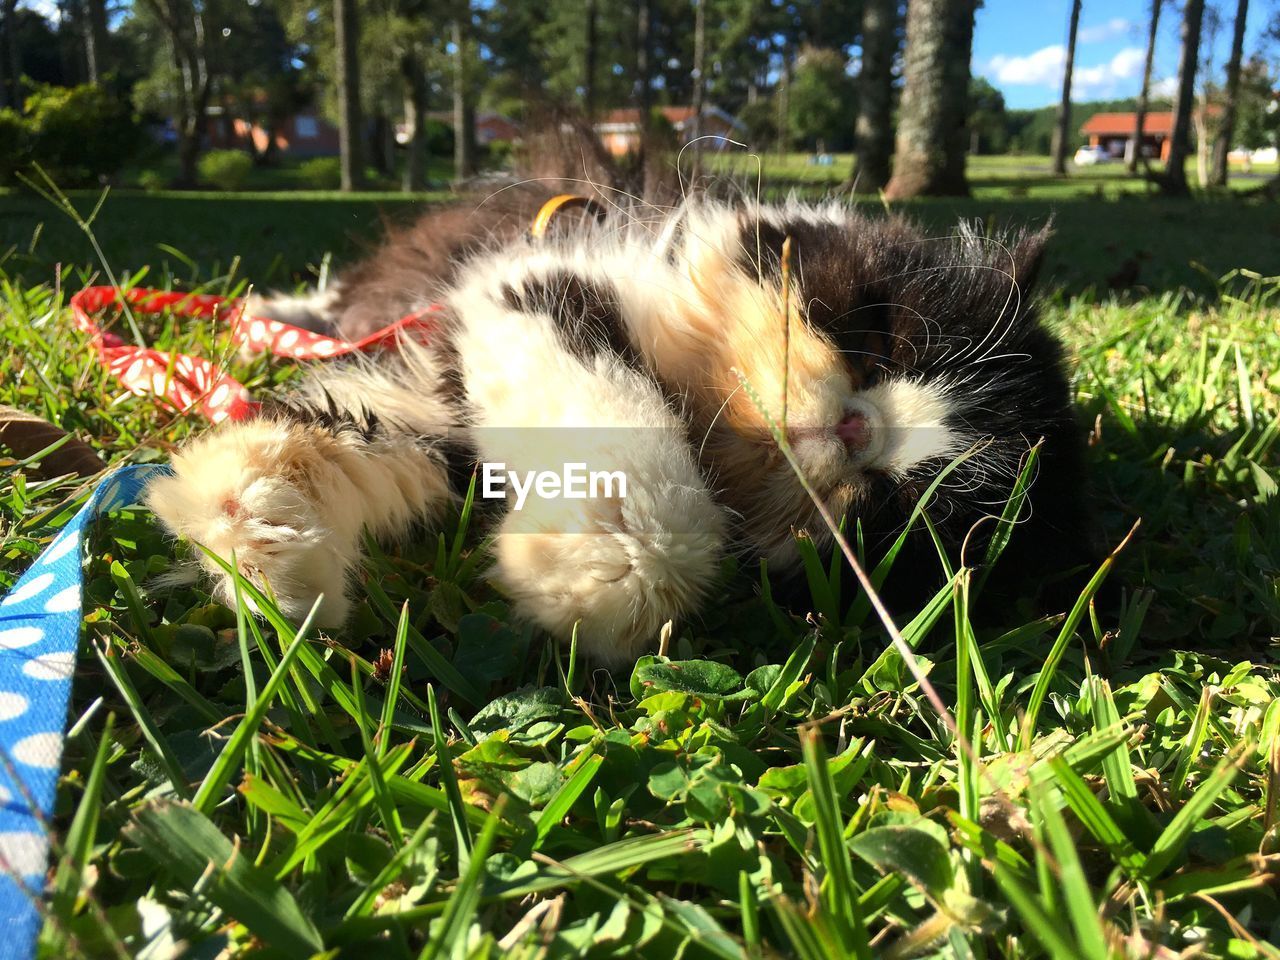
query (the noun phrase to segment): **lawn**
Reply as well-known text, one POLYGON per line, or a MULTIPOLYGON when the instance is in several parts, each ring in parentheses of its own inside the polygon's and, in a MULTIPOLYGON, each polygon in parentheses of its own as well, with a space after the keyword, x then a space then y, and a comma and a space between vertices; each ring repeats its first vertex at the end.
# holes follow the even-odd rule
MULTIPOLYGON (((1110 547, 1128 543, 1072 608, 1043 615, 1017 605, 970 617, 982 570, 960 570, 930 604, 893 613, 911 653, 899 652, 861 598, 842 593, 837 570, 812 569, 807 599, 781 606, 764 571, 725 564, 718 603, 671 636, 667 652, 607 675, 515 622, 485 580, 482 536, 460 517, 406 547, 373 553, 350 626, 328 635, 289 622, 263 597, 264 621, 217 606, 199 587, 160 585, 177 551, 141 509, 122 510, 100 526, 88 565, 84 635, 56 820, 62 837, 75 817, 81 839, 57 861, 42 945, 45 956, 350 956, 939 957, 1280 956, 1275 880, 1280 779, 1280 679, 1275 668, 1280 613, 1280 280, 1214 277, 1240 265, 1278 275, 1275 206, 1223 199, 1182 205, 1136 199, 1063 203, 1048 314, 1071 344, 1080 419, 1091 427, 1090 457, 1099 527, 1110 547), (1131 242, 1148 251, 1139 285, 1110 296, 1103 271, 1122 262, 1131 242), (1117 598, 1090 602, 1104 575, 1117 598)), ((31 246, 36 201, 11 195, 0 201, 9 256, 0 266, 0 401, 37 412, 92 440, 112 465, 156 460, 202 424, 119 392, 73 326, 48 264, 67 261, 62 288, 78 285, 91 255, 55 216, 31 246)), ((117 270, 154 265, 146 282, 224 289, 237 278, 289 284, 332 252, 341 262, 375 235, 375 212, 403 216, 404 204, 386 197, 303 200, 121 195, 111 196, 95 227, 117 270)), ((0 478, 0 587, 9 583, 47 546, 87 493, 82 483, 39 479, 11 461, 0 478)), ((227 364, 258 395, 280 388, 295 372, 285 361, 238 358, 219 334, 201 324, 163 330, 164 341, 227 364)), ((1048 201, 979 199, 912 208, 937 224, 959 211, 1002 219, 1047 213, 1048 201)))
MULTIPOLYGON (((1146 183, 1126 177, 1119 165, 1088 169, 1066 181, 1049 177, 1047 157, 975 157, 971 161, 972 198, 924 200, 896 207, 944 231, 962 217, 992 225, 1055 224, 1046 267, 1048 284, 1072 296, 1117 292, 1162 293, 1188 288, 1200 294, 1215 294, 1219 277, 1239 267, 1269 276, 1280 275, 1280 221, 1274 204, 1257 197, 1212 196, 1193 204, 1150 196, 1146 183)), ((409 220, 426 204, 448 200, 448 192, 343 194, 319 191, 262 191, 237 194, 114 190, 108 196, 94 225, 110 263, 121 272, 148 270, 149 282, 186 284, 215 277, 244 278, 265 290, 315 282, 328 256, 342 264, 370 249, 385 224, 409 220)), ((93 250, 68 217, 28 189, 0 190, 0 260, 8 273, 38 284, 51 277, 58 265, 95 265, 93 250)), ((847 176, 851 159, 837 155, 834 167, 811 166, 803 155, 764 156, 764 194, 778 196, 793 189, 815 197, 835 188, 847 176)), ((739 155, 718 158, 721 175, 754 194, 753 160, 739 155)), ((86 216, 100 198, 98 192, 76 192, 72 200, 86 216)), ((1236 179, 1233 186, 1253 188, 1263 181, 1236 179)), ((882 209, 877 199, 862 199, 868 210, 882 209)), ((65 282, 75 287, 85 278, 79 273, 65 282)))

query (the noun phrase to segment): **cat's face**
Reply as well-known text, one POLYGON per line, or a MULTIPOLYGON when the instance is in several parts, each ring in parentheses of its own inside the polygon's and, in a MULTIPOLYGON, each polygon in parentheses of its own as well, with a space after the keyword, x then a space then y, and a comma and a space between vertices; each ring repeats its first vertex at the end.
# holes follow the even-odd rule
POLYGON ((695 437, 706 435, 703 455, 716 487, 743 519, 742 528, 767 556, 786 562, 793 552, 793 529, 804 529, 821 542, 826 531, 798 478, 778 450, 770 423, 783 427, 801 471, 835 515, 859 519, 871 541, 895 534, 929 484, 958 457, 964 458, 943 481, 930 519, 961 536, 984 515, 999 512, 1029 448, 1043 436, 1048 445, 1070 443, 1071 419, 1059 348, 1030 313, 1027 293, 1044 237, 1024 235, 1009 245, 964 231, 932 241, 901 222, 866 219, 840 206, 820 210, 782 207, 693 217, 684 242, 684 269, 699 295, 687 321, 702 331, 700 371, 683 384, 693 398, 695 437))

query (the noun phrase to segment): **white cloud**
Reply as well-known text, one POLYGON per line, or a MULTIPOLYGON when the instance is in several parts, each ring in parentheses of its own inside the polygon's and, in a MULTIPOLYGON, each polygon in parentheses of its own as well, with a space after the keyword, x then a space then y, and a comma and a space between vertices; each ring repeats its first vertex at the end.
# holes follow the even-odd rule
POLYGON ((1112 18, 1104 23, 1083 27, 1078 31, 1078 41, 1082 43, 1095 43, 1107 41, 1125 35, 1133 26, 1132 22, 1123 18, 1112 18))
POLYGON ((1118 52, 1109 62, 1097 66, 1078 68, 1073 75, 1073 86, 1077 92, 1109 92, 1117 82, 1140 77, 1145 61, 1145 51, 1136 47, 1128 47, 1118 52))
POLYGON ((999 83, 1017 85, 1055 86, 1060 83, 1065 63, 1065 49, 1063 45, 1052 45, 1025 56, 1013 56, 997 55, 988 62, 986 70, 999 83))
MULTIPOLYGON (((1060 86, 1065 65, 1065 49, 1063 45, 1054 45, 1043 48, 1025 56, 1012 56, 998 55, 987 62, 983 72, 999 84, 1056 88, 1060 86)), ((1143 49, 1136 47, 1126 47, 1104 63, 1088 66, 1077 63, 1073 75, 1073 96, 1077 99, 1113 94, 1118 84, 1141 76, 1145 58, 1143 49)))

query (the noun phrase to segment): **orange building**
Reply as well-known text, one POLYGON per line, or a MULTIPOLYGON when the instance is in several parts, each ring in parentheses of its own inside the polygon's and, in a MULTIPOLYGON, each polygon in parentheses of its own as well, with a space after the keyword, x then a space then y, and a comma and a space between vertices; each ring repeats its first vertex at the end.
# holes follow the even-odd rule
MULTIPOLYGON (((622 156, 637 149, 640 141, 640 110, 636 108, 624 108, 610 111, 594 124, 594 128, 606 149, 614 156, 622 156)), ((736 146, 729 141, 742 139, 742 124, 728 113, 713 106, 705 106, 702 113, 700 136, 714 138, 704 141, 704 149, 717 151, 736 146)), ((663 116, 675 131, 679 144, 684 145, 693 136, 694 112, 690 106, 670 106, 658 108, 663 116)))
MULTIPOLYGON (((1087 137, 1089 146, 1100 147, 1113 157, 1128 157, 1136 132, 1136 114, 1132 112, 1096 113, 1080 128, 1081 135, 1087 137)), ((1172 138, 1173 114, 1170 110, 1146 113, 1143 125, 1143 156, 1167 160, 1172 138)), ((1208 109, 1209 116, 1213 116, 1219 109, 1211 105, 1208 109)))

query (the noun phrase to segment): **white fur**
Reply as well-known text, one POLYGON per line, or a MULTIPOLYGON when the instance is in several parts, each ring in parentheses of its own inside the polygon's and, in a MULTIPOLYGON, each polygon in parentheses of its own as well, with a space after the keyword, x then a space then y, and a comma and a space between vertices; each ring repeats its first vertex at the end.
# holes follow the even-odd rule
MULTIPOLYGON (((288 614, 301 617, 323 592, 325 622, 339 624, 349 612, 345 581, 359 563, 361 532, 394 538, 420 519, 431 519, 449 498, 445 473, 424 440, 459 432, 483 461, 502 462, 512 471, 558 470, 570 462, 627 474, 627 498, 560 500, 533 498, 519 511, 510 510, 497 529, 492 576, 520 616, 566 638, 578 623, 583 649, 600 662, 622 662, 655 645, 662 625, 695 609, 714 579, 726 537, 726 517, 706 486, 683 422, 653 382, 612 357, 583 361, 561 344, 552 318, 508 308, 503 289, 564 269, 615 288, 630 341, 670 388, 706 398, 708 377, 726 377, 717 343, 728 323, 747 342, 759 334, 765 293, 726 261, 738 258, 744 216, 837 222, 844 214, 838 204, 809 209, 790 202, 784 209, 690 205, 656 226, 632 220, 582 241, 518 242, 472 261, 443 300, 467 395, 468 420, 455 424, 442 397, 440 364, 430 345, 402 344, 398 364, 360 360, 314 372, 302 392, 357 414, 367 409, 385 425, 374 442, 313 427, 261 421, 226 426, 185 447, 174 459, 175 476, 152 484, 147 501, 170 528, 237 562, 247 576, 272 591, 288 614), (729 291, 739 304, 762 306, 737 316, 716 298, 729 291)), ((970 441, 947 426, 953 407, 946 388, 898 379, 856 392, 843 372, 788 382, 788 426, 801 467, 820 488, 849 492, 860 471, 876 469, 901 477, 928 461, 960 454, 970 441), (856 410, 871 420, 873 445, 853 459, 834 433, 834 424, 856 410)), ((751 493, 768 519, 743 537, 773 562, 795 562, 790 523, 804 524, 812 505, 789 468, 781 463, 751 493)), ((309 298, 266 301, 255 308, 289 322, 331 322, 333 289, 309 298)), ((771 403, 781 395, 781 372, 760 364, 754 388, 771 403)), ((230 581, 206 561, 222 600, 231 601, 230 581)))
POLYGON ((557 470, 569 463, 585 463, 589 471, 620 471, 627 476, 628 497, 575 500, 533 498, 519 511, 508 512, 496 538, 494 578, 522 616, 566 637, 579 620, 583 647, 602 662, 624 662, 656 643, 661 625, 692 610, 717 570, 725 523, 704 484, 685 440, 684 427, 652 383, 611 358, 583 361, 564 350, 550 318, 508 309, 500 299, 501 286, 554 263, 536 255, 524 261, 501 260, 478 264, 470 281, 450 296, 451 313, 456 317, 455 343, 462 363, 471 413, 470 440, 482 461, 505 463, 510 470, 557 470))

